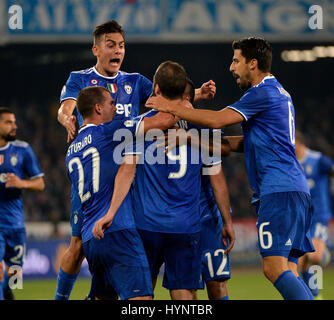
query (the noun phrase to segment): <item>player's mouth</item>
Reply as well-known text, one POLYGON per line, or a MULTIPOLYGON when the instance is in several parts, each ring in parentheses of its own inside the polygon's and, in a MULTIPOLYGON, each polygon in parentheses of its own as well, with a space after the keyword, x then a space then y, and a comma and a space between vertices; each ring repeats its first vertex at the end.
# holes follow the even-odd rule
POLYGON ((240 76, 234 73, 233 74, 234 79, 235 78, 237 83, 240 83, 240 76))
POLYGON ((113 58, 115 59, 111 59, 110 62, 111 66, 116 67, 118 67, 120 64, 121 60, 118 58, 113 58))

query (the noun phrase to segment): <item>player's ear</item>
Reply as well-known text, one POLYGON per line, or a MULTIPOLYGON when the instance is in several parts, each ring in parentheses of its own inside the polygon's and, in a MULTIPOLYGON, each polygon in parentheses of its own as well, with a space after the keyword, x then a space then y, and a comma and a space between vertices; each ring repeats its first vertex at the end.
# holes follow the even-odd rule
POLYGON ((250 70, 254 70, 258 67, 258 63, 257 59, 251 59, 249 65, 250 70))
POLYGON ((161 91, 158 84, 155 84, 154 91, 155 95, 161 95, 161 91))
POLYGON ((96 113, 99 115, 103 114, 102 113, 102 106, 99 104, 95 104, 94 108, 96 113))
POLYGON ((92 52, 94 56, 98 56, 98 47, 95 43, 92 47, 92 52))

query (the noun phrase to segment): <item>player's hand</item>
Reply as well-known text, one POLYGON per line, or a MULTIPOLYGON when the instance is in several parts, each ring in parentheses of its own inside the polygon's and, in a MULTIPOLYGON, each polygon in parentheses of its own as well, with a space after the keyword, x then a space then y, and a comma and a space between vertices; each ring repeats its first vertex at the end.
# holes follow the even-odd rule
POLYGON ((76 129, 75 125, 76 121, 76 116, 72 115, 65 121, 64 125, 66 129, 68 134, 67 139, 67 143, 69 143, 73 141, 76 135, 76 129))
POLYGON ((105 215, 105 216, 98 220, 95 224, 92 232, 93 232, 94 237, 99 240, 100 239, 104 237, 104 231, 112 224, 113 218, 108 215, 105 215))
POLYGON ((6 182, 5 187, 8 188, 16 188, 20 189, 25 188, 25 181, 21 179, 13 173, 7 173, 6 178, 6 182))
POLYGON ((198 96, 196 96, 196 101, 203 100, 213 99, 216 93, 216 85, 214 81, 213 80, 209 80, 208 82, 203 83, 199 91, 198 96))
POLYGON ((233 247, 234 246, 235 238, 235 232, 232 224, 224 224, 223 228, 222 229, 222 240, 224 245, 227 246, 226 253, 229 253, 233 247))
POLYGON ((161 147, 165 148, 165 153, 167 153, 177 147, 182 145, 187 144, 188 135, 186 131, 184 129, 174 128, 170 128, 172 129, 168 129, 164 136, 158 137, 157 138, 156 140, 158 141, 157 148, 161 148, 161 147))

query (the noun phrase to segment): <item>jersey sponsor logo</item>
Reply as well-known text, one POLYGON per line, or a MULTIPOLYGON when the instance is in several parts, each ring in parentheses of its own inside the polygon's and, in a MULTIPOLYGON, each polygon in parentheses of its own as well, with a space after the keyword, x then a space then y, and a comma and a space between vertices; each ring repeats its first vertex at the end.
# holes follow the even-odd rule
POLYGON ((116 84, 112 83, 107 83, 108 90, 112 93, 113 93, 113 94, 117 92, 117 88, 116 84))
POLYGON ((132 88, 129 84, 125 84, 124 87, 125 92, 129 95, 132 93, 132 88))
POLYGON ((116 109, 116 113, 119 114, 123 114, 126 116, 124 117, 129 117, 131 114, 132 106, 131 102, 130 104, 122 104, 118 103, 115 105, 116 109))
POLYGON ((16 165, 18 161, 18 155, 16 154, 12 155, 11 154, 10 161, 10 162, 12 166, 16 166, 16 165))
POLYGON ((93 79, 90 81, 92 85, 97 85, 98 84, 98 80, 94 79, 93 79))
POLYGON ((4 155, 1 154, 0 157, 0 164, 1 166, 4 162, 4 155))
POLYGON ((292 244, 290 237, 285 244, 285 246, 291 246, 292 244))

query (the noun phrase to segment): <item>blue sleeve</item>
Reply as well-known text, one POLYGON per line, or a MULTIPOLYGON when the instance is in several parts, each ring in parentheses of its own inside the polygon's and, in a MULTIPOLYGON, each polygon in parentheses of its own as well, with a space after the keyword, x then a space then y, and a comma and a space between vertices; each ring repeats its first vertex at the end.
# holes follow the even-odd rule
POLYGON ((260 112, 268 108, 269 97, 267 91, 263 88, 253 87, 246 92, 241 98, 242 99, 227 107, 239 112, 243 116, 246 121, 260 112))
POLYGON ((323 155, 322 155, 319 160, 319 171, 323 174, 330 174, 333 169, 334 171, 334 163, 327 157, 323 155))
POLYGON ((69 77, 66 83, 61 92, 60 98, 60 102, 61 102, 67 99, 71 98, 76 100, 78 94, 82 88, 81 87, 81 81, 80 74, 71 72, 69 77))
POLYGON ((145 103, 152 93, 152 82, 148 79, 142 75, 140 75, 140 91, 139 89, 140 101, 141 103, 145 103))
POLYGON ((23 166, 23 170, 26 175, 30 178, 35 178, 39 176, 43 176, 43 173, 40 168, 39 163, 33 151, 29 145, 28 145, 25 150, 24 161, 23 166))
POLYGON ((119 137, 123 135, 126 139, 135 137, 136 135, 143 117, 139 116, 134 118, 125 120, 114 120, 110 122, 105 123, 101 125, 102 128, 106 137, 114 138, 116 134, 119 137))

